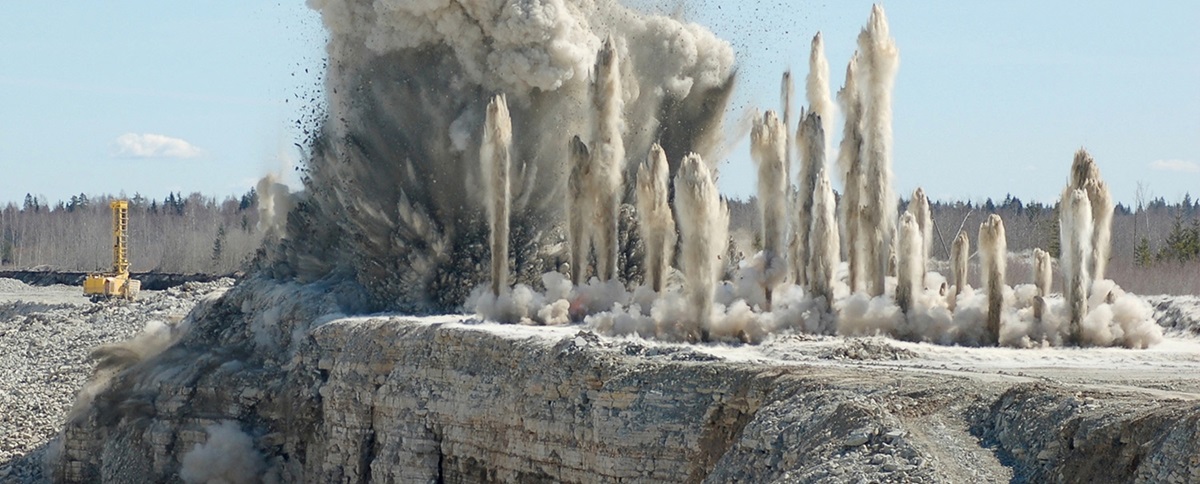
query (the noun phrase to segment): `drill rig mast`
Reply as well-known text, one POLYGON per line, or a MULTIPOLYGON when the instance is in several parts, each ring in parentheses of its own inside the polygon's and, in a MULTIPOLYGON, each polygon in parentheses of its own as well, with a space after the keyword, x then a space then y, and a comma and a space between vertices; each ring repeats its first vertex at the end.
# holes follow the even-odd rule
POLYGON ((128 200, 114 200, 109 204, 112 211, 113 243, 113 266, 111 272, 89 273, 84 282, 84 294, 96 299, 104 297, 119 297, 132 300, 140 290, 140 281, 130 278, 127 246, 128 236, 128 200))

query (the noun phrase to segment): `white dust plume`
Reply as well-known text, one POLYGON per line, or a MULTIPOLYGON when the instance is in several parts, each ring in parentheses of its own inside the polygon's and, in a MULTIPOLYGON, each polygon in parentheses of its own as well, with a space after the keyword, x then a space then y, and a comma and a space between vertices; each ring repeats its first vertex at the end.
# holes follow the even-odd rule
POLYGON ((835 287, 839 282, 837 271, 840 265, 840 240, 836 215, 836 201, 828 174, 828 170, 820 170, 814 196, 812 226, 810 233, 809 261, 807 274, 810 292, 814 299, 824 298, 824 308, 830 308, 835 295, 835 287))
POLYGON ((714 293, 722 264, 721 258, 726 249, 729 215, 728 208, 720 196, 711 173, 699 155, 693 153, 686 156, 674 181, 675 193, 675 212, 678 216, 681 242, 681 268, 684 274, 687 299, 691 306, 693 318, 699 328, 700 340, 708 340, 712 328, 714 293))
POLYGON ((588 229, 592 221, 593 204, 588 199, 588 186, 591 169, 591 156, 586 144, 576 135, 569 140, 569 160, 570 174, 568 178, 568 202, 565 207, 568 229, 569 260, 572 282, 577 285, 586 281, 587 271, 592 243, 588 229))
POLYGON ((897 283, 895 291, 895 300, 901 311, 907 314, 912 309, 913 301, 918 291, 923 290, 922 280, 924 275, 921 253, 923 244, 921 231, 916 218, 911 212, 906 212, 900 216, 897 240, 897 283))
POLYGON ((986 328, 990 341, 1000 341, 1001 321, 1004 302, 1004 292, 1006 284, 1007 250, 1006 234, 1003 222, 1000 216, 992 213, 979 227, 978 241, 981 264, 981 277, 987 296, 987 315, 986 328))
POLYGON ((1088 290, 1092 285, 1087 263, 1092 255, 1091 247, 1092 233, 1092 211, 1086 191, 1069 187, 1064 190, 1060 203, 1060 265, 1063 276, 1063 291, 1069 310, 1069 328, 1072 342, 1079 342, 1082 323, 1087 316, 1088 306, 1088 290))
POLYGON ((279 180, 277 174, 271 173, 259 179, 256 186, 256 192, 258 196, 258 208, 259 216, 258 229, 263 232, 265 237, 282 236, 286 233, 287 216, 295 204, 295 199, 287 185, 279 180))
POLYGON ((657 144, 652 145, 646 161, 639 167, 637 178, 637 209, 640 235, 644 245, 644 263, 647 282, 654 291, 660 293, 665 290, 676 241, 675 224, 668 201, 668 161, 662 147, 657 144))
POLYGON ((786 129, 790 129, 792 119, 791 115, 793 107, 794 87, 791 70, 788 70, 783 73, 781 80, 781 107, 782 121, 786 129))
POLYGON ((1046 300, 1049 296, 1051 291, 1053 275, 1052 261, 1050 253, 1036 247, 1033 252, 1033 271, 1034 283, 1037 290, 1037 299, 1034 308, 1034 318, 1040 321, 1045 313, 1046 300))
POLYGON ((813 283, 809 280, 812 265, 816 263, 812 258, 810 234, 813 222, 814 196, 819 172, 825 170, 825 163, 828 158, 828 148, 832 143, 832 122, 835 109, 830 90, 829 79, 829 65, 824 53, 822 37, 819 31, 813 38, 810 46, 809 69, 805 85, 808 108, 802 109, 794 141, 800 152, 800 164, 797 193, 795 202, 797 214, 795 218, 797 225, 794 229, 791 251, 792 256, 793 276, 797 283, 811 289, 813 283), (815 122, 816 126, 806 124, 815 122), (814 140, 814 136, 821 138, 814 140))
POLYGON ((787 236, 788 218, 787 212, 789 185, 786 166, 787 128, 773 110, 768 110, 754 123, 751 133, 751 145, 752 157, 758 167, 758 205, 761 223, 762 250, 765 260, 763 287, 769 299, 772 290, 784 280, 787 274, 788 259, 785 252, 787 236))
POLYGON ((822 121, 821 127, 824 134, 824 141, 823 146, 827 148, 832 146, 833 125, 836 107, 832 97, 830 83, 830 69, 828 61, 825 55, 823 39, 821 32, 817 32, 812 39, 811 44, 809 62, 809 70, 806 80, 806 98, 809 110, 818 114, 822 121))
POLYGON ((487 107, 480 158, 488 203, 486 204, 490 233, 491 277, 491 289, 494 296, 498 296, 508 288, 508 253, 510 205, 511 201, 510 188, 510 151, 512 140, 512 127, 505 96, 501 94, 494 97, 487 107))
POLYGON ((819 174, 824 170, 825 158, 824 135, 821 124, 823 119, 815 112, 802 109, 796 136, 796 140, 800 153, 800 165, 797 192, 793 252, 794 279, 798 285, 809 287, 807 274, 811 253, 810 231, 812 226, 814 195, 819 174))
POLYGON ((912 213, 914 216, 922 237, 921 258, 922 273, 928 270, 933 239, 932 235, 933 229, 932 214, 929 201, 923 189, 918 187, 914 192, 907 208, 907 212, 912 213))
POLYGON ((844 86, 838 91, 838 100, 845 115, 843 133, 838 156, 838 171, 844 182, 844 194, 840 209, 842 230, 845 235, 848 266, 848 284, 852 292, 864 289, 865 243, 862 227, 862 194, 866 190, 862 155, 863 143, 862 123, 861 119, 863 109, 857 81, 858 61, 859 55, 856 51, 847 65, 844 86))
POLYGON ((1087 263, 1092 277, 1098 280, 1104 279, 1108 260, 1111 252, 1111 230, 1114 205, 1107 184, 1103 181, 1097 164, 1087 151, 1082 148, 1076 152, 1072 165, 1070 186, 1075 189, 1083 189, 1087 194, 1091 209, 1092 226, 1091 243, 1091 252, 1087 263))
POLYGON ((953 282, 954 290, 950 292, 950 309, 954 311, 956 298, 964 291, 968 284, 967 278, 969 269, 969 237, 965 231, 960 231, 952 243, 951 250, 951 274, 953 278, 953 282))
POLYGON ((892 186, 892 92, 899 61, 898 49, 890 35, 884 11, 881 5, 875 4, 868 23, 858 36, 859 64, 862 73, 864 160, 866 186, 871 187, 865 194, 863 227, 866 231, 867 246, 866 265, 866 289, 871 296, 878 296, 884 293, 885 270, 891 256, 890 249, 895 229, 895 199, 892 186))
POLYGON ((596 259, 596 273, 602 281, 615 280, 618 254, 618 212, 621 201, 621 189, 625 166, 624 121, 623 116, 624 100, 621 88, 621 65, 614 39, 610 36, 604 43, 597 56, 594 72, 593 97, 596 115, 591 151, 591 170, 587 178, 588 200, 594 204, 592 208, 593 222, 590 226, 596 259))

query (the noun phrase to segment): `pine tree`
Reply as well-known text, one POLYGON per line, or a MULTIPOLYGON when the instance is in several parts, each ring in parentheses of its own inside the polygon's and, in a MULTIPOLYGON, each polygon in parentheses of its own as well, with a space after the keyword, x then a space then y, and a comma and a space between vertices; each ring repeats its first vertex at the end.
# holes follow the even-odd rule
POLYGON ((243 211, 256 206, 258 199, 258 195, 255 188, 252 187, 248 192, 241 197, 239 204, 238 211, 243 211))
POLYGON ((1200 220, 1193 220, 1190 227, 1185 227, 1181 216, 1176 216, 1171 233, 1166 238, 1156 257, 1158 261, 1174 260, 1183 263, 1200 258, 1200 220))
POLYGON ((180 191, 174 198, 175 200, 174 210, 176 215, 183 216, 186 206, 186 200, 182 196, 180 191))
POLYGON ((221 262, 224 249, 226 234, 225 225, 219 225, 217 229, 216 235, 213 246, 211 259, 213 264, 213 269, 218 270, 221 262))
POLYGON ((1149 241, 1146 237, 1142 237, 1135 249, 1135 263, 1141 267, 1147 267, 1152 263, 1154 259, 1149 245, 1149 241))
POLYGON ((1058 204, 1050 212, 1049 216, 1042 219, 1040 225, 1047 250, 1053 258, 1057 258, 1061 257, 1061 244, 1060 233, 1061 229, 1059 217, 1059 211, 1062 204, 1058 204))

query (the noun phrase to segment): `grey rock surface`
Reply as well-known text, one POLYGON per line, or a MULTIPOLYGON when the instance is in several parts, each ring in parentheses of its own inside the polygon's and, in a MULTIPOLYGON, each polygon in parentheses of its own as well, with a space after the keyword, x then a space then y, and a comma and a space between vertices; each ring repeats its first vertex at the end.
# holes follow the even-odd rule
POLYGON ((130 302, 116 300, 93 303, 83 296, 81 287, 69 286, 33 287, 13 279, 0 279, 0 408, 5 409, 0 414, 0 482, 17 481, 37 481, 44 478, 43 458, 49 449, 49 442, 59 431, 81 388, 93 373, 94 362, 88 357, 96 346, 128 340, 140 332, 152 321, 171 324, 181 321, 192 309, 198 299, 230 287, 233 280, 183 286, 166 291, 144 291, 137 300, 130 302))
MULTIPOLYGON (((258 279, 203 295, 181 296, 196 308, 172 326, 172 339, 158 352, 124 362, 87 405, 79 406, 54 441, 43 432, 30 441, 47 452, 55 480, 66 482, 178 481, 184 455, 208 439, 207 426, 232 420, 249 435, 266 462, 262 479, 288 482, 1085 482, 1097 479, 1136 482, 1190 482, 1200 479, 1197 450, 1200 434, 1199 342, 1178 334, 1164 350, 946 348, 874 338, 782 336, 757 346, 687 345, 601 337, 581 327, 526 327, 479 323, 467 317, 349 316, 365 304, 352 286, 282 284, 258 279)), ((28 472, 31 451, 0 460, 0 480, 36 481, 47 476, 28 472)))

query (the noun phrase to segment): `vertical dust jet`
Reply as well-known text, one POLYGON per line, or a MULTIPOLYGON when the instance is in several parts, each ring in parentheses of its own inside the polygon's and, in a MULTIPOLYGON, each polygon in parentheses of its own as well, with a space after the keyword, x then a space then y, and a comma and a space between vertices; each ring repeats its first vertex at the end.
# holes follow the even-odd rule
POLYGON ((591 157, 587 146, 577 135, 568 142, 568 152, 570 172, 568 179, 568 203, 566 207, 566 217, 568 221, 568 242, 570 254, 571 276, 572 281, 577 287, 587 281, 587 269, 591 243, 588 225, 592 220, 593 203, 588 199, 588 187, 591 169, 591 157))
POLYGON ((914 214, 906 211, 899 219, 899 224, 897 250, 897 284, 895 292, 895 299, 898 307, 906 314, 911 310, 916 294, 924 288, 922 282, 924 271, 921 266, 922 260, 921 252, 923 245, 921 229, 914 214))
POLYGON ((825 136, 823 146, 827 148, 832 145, 832 136, 834 116, 836 107, 832 97, 830 85, 830 67, 824 52, 822 33, 817 32, 812 39, 811 43, 808 74, 806 78, 806 98, 810 110, 818 115, 822 119, 821 128, 825 136))
POLYGON ((815 297, 824 297, 828 307, 832 308, 833 294, 833 284, 836 279, 836 270, 840 262, 840 239, 838 231, 836 212, 836 202, 827 170, 822 169, 819 173, 814 195, 812 227, 810 233, 810 242, 808 274, 810 292, 815 297))
POLYGON ((1037 294, 1034 306, 1034 316, 1036 320, 1041 321, 1045 313, 1046 304, 1045 300, 1050 294, 1052 283, 1052 261, 1049 253, 1039 248, 1035 248, 1033 253, 1034 283, 1037 290, 1037 294))
POLYGON ((810 265, 811 251, 810 234, 813 216, 814 195, 819 175, 824 169, 825 161, 824 136, 821 117, 814 111, 802 110, 796 137, 800 153, 800 164, 796 210, 796 219, 797 225, 794 231, 795 243, 793 254, 795 271, 794 275, 796 283, 809 288, 807 269, 810 265))
POLYGON ((675 224, 668 202, 668 189, 669 167, 665 153, 660 145, 655 143, 651 148, 645 163, 641 164, 637 173, 636 200, 639 219, 639 231, 645 248, 644 263, 649 285, 655 292, 660 293, 665 289, 666 279, 675 246, 675 224))
POLYGON ((833 272, 840 260, 840 240, 836 218, 836 200, 833 195, 826 160, 827 151, 824 144, 826 140, 821 116, 814 111, 805 116, 800 125, 800 143, 803 147, 806 169, 801 181, 802 187, 807 184, 812 186, 809 220, 810 228, 805 234, 807 245, 804 273, 809 291, 817 295, 824 295, 827 301, 832 302, 833 272), (822 183, 828 192, 822 194, 822 183), (832 220, 823 220, 822 217, 830 217, 832 220))
POLYGON ((980 225, 978 237, 979 249, 981 260, 981 275, 987 292, 988 308, 986 323, 986 329, 991 341, 995 343, 999 342, 1001 315, 1003 307, 1003 292, 1006 282, 1005 278, 1007 258, 1006 237, 1003 221, 998 214, 992 214, 980 225))
MULTIPOLYGON (((786 135, 784 164, 787 180, 786 185, 787 207, 789 212, 795 212, 797 200, 792 177, 793 169, 793 152, 795 141, 791 130, 794 90, 794 84, 791 69, 784 71, 781 80, 781 86, 782 122, 786 135)), ((795 229, 790 225, 795 222, 789 221, 785 226, 785 241, 787 245, 785 259, 794 277, 796 270, 796 241, 793 235, 795 229)))
POLYGON ((847 65, 844 86, 838 91, 838 100, 845 115, 843 133, 838 156, 838 170, 844 181, 844 194, 840 209, 842 229, 845 233, 849 273, 848 282, 851 292, 863 290, 863 266, 864 250, 861 232, 862 193, 865 189, 862 165, 862 155, 863 141, 861 121, 862 107, 857 80, 858 61, 859 55, 856 51, 847 65))
POLYGON ((1063 292, 1066 299, 1069 315, 1069 329, 1070 341, 1076 344, 1081 343, 1081 325, 1088 312, 1088 292, 1091 284, 1088 268, 1088 262, 1093 253, 1091 243, 1093 234, 1092 209, 1086 190, 1068 187, 1064 190, 1060 203, 1060 240, 1061 254, 1060 261, 1063 277, 1063 292))
MULTIPOLYGON (((800 242, 807 242, 805 258, 798 262, 807 266, 803 273, 810 293, 815 297, 823 297, 832 308, 834 274, 840 261, 840 237, 836 214, 837 206, 830 180, 828 163, 829 149, 832 143, 832 125, 836 108, 830 88, 830 69, 824 50, 822 33, 817 32, 812 39, 810 47, 809 70, 806 80, 806 97, 810 111, 801 119, 797 128, 798 138, 797 144, 801 147, 802 165, 800 182, 801 206, 807 205, 810 215, 809 227, 800 242)), ((847 72, 847 85, 854 83, 849 72, 847 72)))
POLYGON ((966 231, 960 231, 952 243, 951 254, 951 261, 953 281, 955 289, 948 296, 949 309, 953 311, 956 306, 957 296, 962 293, 967 284, 968 271, 969 267, 969 239, 966 231))
POLYGON ((867 233, 866 282, 868 294, 878 296, 884 293, 885 270, 887 266, 895 230, 895 199, 892 186, 892 92, 899 61, 898 49, 890 35, 885 13, 881 5, 875 4, 870 19, 858 37, 859 63, 863 76, 863 107, 864 158, 866 186, 870 187, 865 194, 863 226, 867 233))
POLYGON ((1094 160, 1086 150, 1082 148, 1076 152, 1072 165, 1071 176, 1071 188, 1084 190, 1087 194, 1091 208, 1092 227, 1091 242, 1091 252, 1087 261, 1092 279, 1104 279, 1111 248, 1111 229, 1114 206, 1107 184, 1103 181, 1098 167, 1094 160))
MULTIPOLYGON (((793 166, 793 150, 795 142, 791 128, 794 91, 794 83, 791 70, 784 70, 781 80, 782 123, 786 138, 784 156, 784 166, 786 178, 786 204, 789 212, 795 212, 797 204, 797 199, 792 178, 793 166)), ((786 253, 784 257, 793 279, 798 270, 797 266, 797 241, 794 236, 795 228, 791 225, 795 222, 784 223, 785 232, 786 253)))
POLYGON ((594 72, 593 99, 597 116, 592 143, 590 185, 593 196, 588 198, 596 204, 593 211, 594 224, 591 228, 596 255, 598 277, 603 281, 615 279, 618 256, 617 232, 618 228, 618 216, 625 159, 623 137, 624 121, 622 117, 624 102, 622 95, 619 57, 613 37, 609 36, 598 53, 594 72))
POLYGON ((907 208, 907 212, 912 213, 920 231, 922 239, 920 268, 923 280, 925 272, 928 270, 932 241, 932 235, 933 225, 930 204, 928 199, 922 188, 918 187, 914 192, 907 208))
POLYGON ((485 187, 490 235, 491 261, 491 290, 495 297, 508 287, 508 253, 510 230, 510 176, 512 133, 512 126, 505 94, 500 94, 495 96, 487 106, 484 129, 480 151, 480 158, 485 187))
POLYGON ((797 215, 796 219, 797 227, 793 230, 792 253, 793 276, 797 284, 806 286, 811 290, 809 269, 813 264, 811 248, 813 243, 809 238, 813 217, 814 192, 818 177, 828 157, 827 150, 831 143, 833 113, 835 109, 829 86, 829 65, 824 53, 822 38, 819 31, 813 38, 810 46, 809 69, 805 86, 808 105, 807 111, 802 109, 796 133, 796 144, 800 151, 801 160, 796 205, 797 215), (812 123, 807 119, 815 114, 818 132, 811 125, 806 127, 804 123, 812 123), (819 144, 804 137, 821 136, 819 144))
POLYGON ((768 110, 761 118, 756 120, 751 130, 751 145, 752 157, 758 166, 758 204, 761 217, 763 253, 765 260, 765 273, 764 288, 769 306, 772 290, 783 281, 787 273, 787 259, 784 254, 786 241, 788 180, 785 162, 787 147, 787 129, 774 111, 768 110))
POLYGON ((675 212, 678 217, 681 242, 681 266, 685 279, 685 293, 699 331, 699 339, 707 342, 711 330, 715 288, 723 263, 721 259, 728 242, 729 213, 726 203, 721 199, 710 170, 698 154, 690 153, 683 159, 674 181, 675 195, 675 212))
POLYGON ((258 229, 264 232, 264 236, 271 238, 279 237, 286 234, 287 217, 293 206, 293 199, 286 184, 280 182, 278 176, 274 173, 269 173, 263 177, 259 179, 256 185, 256 192, 259 198, 258 203, 259 220, 257 225, 258 229))
MULTIPOLYGON (((791 71, 788 70, 783 73, 781 81, 781 87, 782 121, 786 129, 790 129, 791 115, 793 102, 792 101, 794 94, 794 84, 791 71)), ((789 149, 790 151, 790 142, 789 149)))

